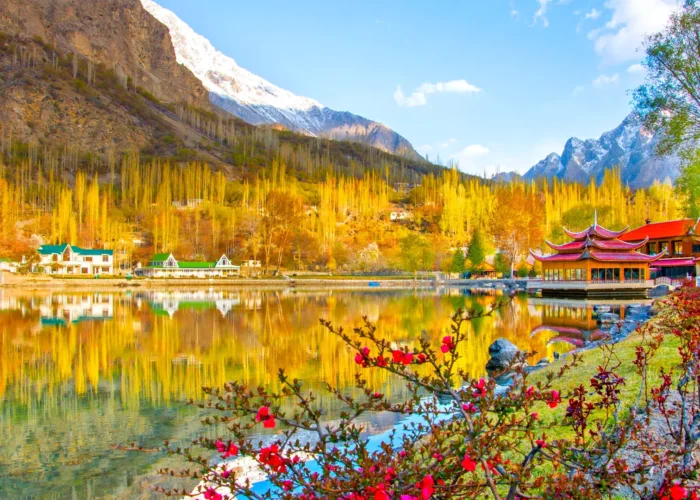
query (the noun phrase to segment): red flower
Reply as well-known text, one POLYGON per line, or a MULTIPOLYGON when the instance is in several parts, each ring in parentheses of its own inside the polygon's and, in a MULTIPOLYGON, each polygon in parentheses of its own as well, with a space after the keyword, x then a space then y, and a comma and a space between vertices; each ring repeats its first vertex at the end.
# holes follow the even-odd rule
POLYGON ((549 400, 547 402, 548 406, 553 409, 557 407, 560 402, 561 404, 561 397, 559 391, 555 390, 552 390, 552 393, 549 400))
POLYGON ((481 378, 477 384, 473 386, 474 391, 473 392, 473 396, 479 398, 477 397, 481 397, 486 396, 487 392, 486 386, 486 382, 484 378, 481 378))
POLYGON ((425 362, 426 360, 427 359, 425 354, 423 353, 419 353, 417 356, 417 362, 421 364, 425 362))
POLYGON ((688 493, 687 489, 679 485, 673 485, 669 490, 671 500, 682 500, 687 497, 688 493))
POLYGON ((282 473, 286 471, 286 461, 279 453, 279 448, 276 444, 271 446, 262 448, 259 455, 259 460, 263 465, 267 465, 275 472, 280 472, 282 473))
POLYGON ((423 500, 427 500, 431 497, 434 492, 434 481, 432 475, 426 475, 420 482, 416 483, 416 488, 421 489, 421 497, 423 500))
POLYGON ((539 419, 539 415, 538 412, 534 412, 530 414, 530 416, 533 420, 537 420, 539 419))
POLYGON ((259 409, 255 418, 257 422, 263 422, 264 428, 274 428, 275 424, 274 415, 271 414, 268 407, 264 406, 259 409))
POLYGON ((368 366, 367 365, 367 362, 370 354, 370 350, 368 347, 364 347, 359 350, 361 351, 357 353, 355 357, 355 362, 360 365, 364 367, 368 366))
POLYGON ((475 413, 479 410, 478 409, 472 402, 468 402, 464 404, 463 403, 462 408, 463 410, 468 413, 475 413))
POLYGON ((470 458, 468 454, 465 454, 464 458, 462 462, 462 467, 468 472, 474 472, 476 469, 476 462, 470 458))
POLYGON ((452 336, 445 336, 442 340, 441 350, 443 353, 447 353, 451 351, 455 348, 454 339, 452 336))
POLYGON ((225 458, 237 455, 239 450, 237 446, 233 442, 229 442, 228 444, 223 443, 221 440, 217 440, 215 445, 219 453, 223 454, 225 458))
POLYGON ((203 497, 207 500, 222 500, 222 495, 217 492, 214 488, 208 488, 204 493, 203 497))
POLYGON ((532 386, 530 386, 526 389, 525 394, 527 398, 531 398, 534 394, 534 387, 532 386))
POLYGON ((220 476, 225 479, 227 479, 230 477, 231 471, 231 470, 225 468, 220 472, 220 476))
POLYGON ((409 365, 413 363, 413 359, 414 357, 413 353, 405 353, 400 350, 394 350, 392 354, 394 363, 400 363, 404 365, 409 365))
POLYGON ((547 445, 546 441, 543 439, 540 439, 536 440, 536 445, 541 448, 545 448, 547 445))
POLYGON ((382 356, 377 356, 376 363, 377 366, 380 367, 385 367, 387 364, 387 359, 382 356))

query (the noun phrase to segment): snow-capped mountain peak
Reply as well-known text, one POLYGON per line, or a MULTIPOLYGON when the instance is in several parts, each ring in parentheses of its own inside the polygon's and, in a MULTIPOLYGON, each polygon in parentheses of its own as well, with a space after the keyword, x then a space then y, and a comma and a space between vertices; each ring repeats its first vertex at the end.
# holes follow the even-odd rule
POLYGON ((280 124, 292 130, 308 134, 364 142, 389 152, 406 155, 416 158, 419 156, 407 140, 383 125, 351 113, 331 110, 314 99, 300 96, 277 86, 239 66, 234 59, 220 52, 204 37, 200 35, 171 11, 150 0, 140 0, 147 11, 169 29, 178 62, 190 70, 203 84, 210 93, 210 99, 212 103, 252 124, 280 124))
POLYGON ((320 103, 312 99, 298 96, 269 82, 239 66, 234 59, 220 52, 204 37, 197 33, 171 11, 160 6, 152 0, 142 0, 143 7, 159 21, 168 27, 175 50, 178 63, 182 64, 201 80, 209 91, 223 96, 235 94, 239 101, 252 105, 269 105, 285 109, 307 111, 314 107, 323 107, 320 103))
POLYGON ((577 182, 587 183, 592 176, 597 182, 602 181, 606 169, 620 167, 622 181, 634 188, 648 186, 656 180, 676 179, 680 172, 680 161, 676 156, 658 157, 654 151, 658 140, 656 136, 643 128, 639 119, 635 114, 629 114, 618 127, 602 134, 598 140, 590 139, 583 141, 575 137, 568 140, 561 156, 553 153, 533 167, 525 175, 526 180, 541 177, 550 178, 555 177, 577 182))

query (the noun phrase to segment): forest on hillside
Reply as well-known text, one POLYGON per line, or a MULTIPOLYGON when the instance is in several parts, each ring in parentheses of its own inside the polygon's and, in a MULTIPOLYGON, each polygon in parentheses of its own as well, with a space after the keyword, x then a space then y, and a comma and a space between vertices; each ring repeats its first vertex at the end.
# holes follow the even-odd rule
POLYGON ((0 256, 17 258, 31 253, 39 244, 68 242, 87 247, 114 248, 118 265, 127 268, 147 261, 153 253, 172 252, 180 259, 213 260, 225 253, 235 260, 260 259, 266 270, 380 271, 462 270, 465 255, 480 264, 487 255, 498 253, 497 264, 505 270, 518 266, 531 249, 545 248, 544 241, 564 242, 563 226, 578 230, 591 224, 596 209, 600 223, 613 229, 644 224, 645 219, 664 220, 685 216, 683 199, 668 181, 634 192, 621 183, 618 170, 611 170, 599 187, 593 182, 586 186, 563 182, 494 182, 462 175, 455 169, 424 175, 417 184, 394 181, 388 168, 367 169, 360 174, 329 170, 311 180, 292 171, 282 151, 266 168, 243 178, 232 178, 224 168, 210 166, 206 162, 126 155, 72 169, 70 152, 55 153, 35 147, 4 142, 0 170, 0 256))

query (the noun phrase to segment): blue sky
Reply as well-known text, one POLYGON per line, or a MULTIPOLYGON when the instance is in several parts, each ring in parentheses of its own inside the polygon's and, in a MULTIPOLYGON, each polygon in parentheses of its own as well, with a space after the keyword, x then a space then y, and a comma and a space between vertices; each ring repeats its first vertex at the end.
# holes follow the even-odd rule
POLYGON ((456 160, 463 170, 477 174, 516 170, 522 172, 551 152, 560 153, 568 137, 592 138, 619 125, 630 110, 630 90, 643 82, 641 42, 644 34, 660 30, 680 0, 463 0, 441 1, 385 0, 342 2, 314 0, 283 1, 279 0, 158 0, 240 65, 295 94, 311 97, 332 108, 351 111, 388 125, 411 141, 418 150, 433 159, 456 160))

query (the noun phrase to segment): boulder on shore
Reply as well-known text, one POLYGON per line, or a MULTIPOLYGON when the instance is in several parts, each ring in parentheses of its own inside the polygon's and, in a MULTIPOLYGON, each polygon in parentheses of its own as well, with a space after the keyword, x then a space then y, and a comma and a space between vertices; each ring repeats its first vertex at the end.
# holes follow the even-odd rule
POLYGON ((490 377, 496 377, 508 369, 513 361, 518 355, 521 352, 515 344, 504 338, 499 338, 489 346, 489 352, 490 358, 486 365, 486 371, 490 377))

